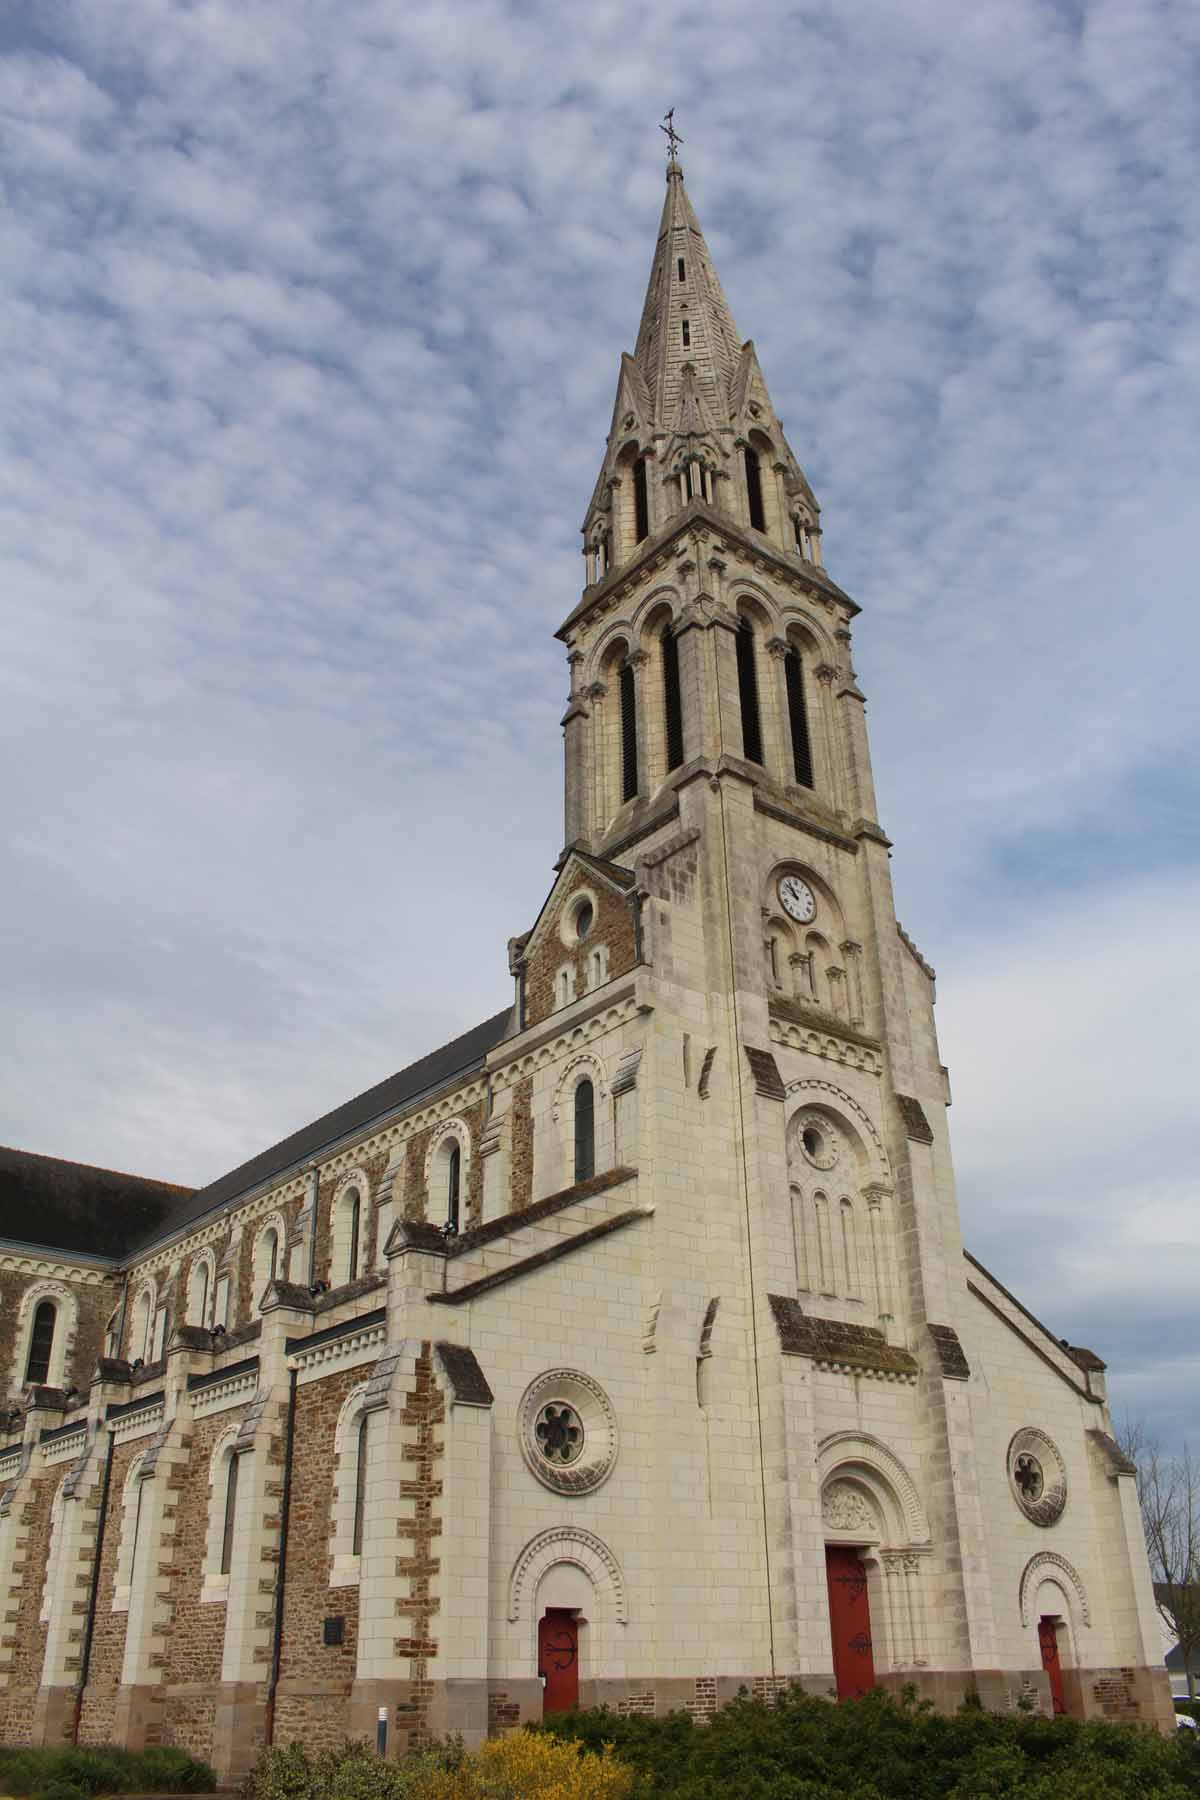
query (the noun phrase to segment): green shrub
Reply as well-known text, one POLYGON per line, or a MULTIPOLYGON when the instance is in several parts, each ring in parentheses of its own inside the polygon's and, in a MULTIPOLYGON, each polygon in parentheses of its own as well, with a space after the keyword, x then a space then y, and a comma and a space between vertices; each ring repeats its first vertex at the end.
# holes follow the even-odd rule
POLYGON ((456 1768, 464 1756, 461 1741, 455 1739, 395 1762, 379 1759, 371 1745, 362 1740, 348 1740, 335 1748, 311 1756, 299 1741, 287 1747, 264 1750, 240 1787, 242 1800, 408 1800, 429 1773, 456 1768))
POLYGON ((89 1791, 70 1781, 63 1779, 53 1779, 37 1793, 36 1800, 88 1800, 89 1791))
POLYGON ((1187 1800, 1200 1795, 1200 1756, 1195 1745, 1127 1726, 1048 1719, 1036 1714, 997 1715, 972 1704, 953 1716, 939 1715, 910 1696, 898 1701, 877 1692, 860 1701, 837 1706, 794 1690, 773 1707, 741 1696, 699 1728, 685 1715, 621 1718, 605 1710, 558 1715, 541 1728, 597 1751, 606 1742, 640 1777, 639 1795, 659 1800, 848 1800, 1072 1800, 1187 1800))
POLYGON ((92 1796, 153 1791, 185 1793, 211 1792, 216 1785, 212 1768, 175 1749, 151 1749, 135 1752, 111 1746, 91 1747, 0 1747, 0 1792, 16 1796, 51 1796, 51 1800, 92 1800, 92 1796))

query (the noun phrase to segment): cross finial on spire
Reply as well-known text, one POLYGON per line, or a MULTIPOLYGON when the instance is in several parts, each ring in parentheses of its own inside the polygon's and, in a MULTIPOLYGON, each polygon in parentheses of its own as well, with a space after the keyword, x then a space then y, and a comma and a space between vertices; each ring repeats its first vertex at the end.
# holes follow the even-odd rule
POLYGON ((674 110, 673 106, 664 116, 665 122, 658 127, 667 135, 669 148, 668 153, 669 163, 675 163, 677 146, 681 145, 684 140, 676 133, 673 123, 674 110))

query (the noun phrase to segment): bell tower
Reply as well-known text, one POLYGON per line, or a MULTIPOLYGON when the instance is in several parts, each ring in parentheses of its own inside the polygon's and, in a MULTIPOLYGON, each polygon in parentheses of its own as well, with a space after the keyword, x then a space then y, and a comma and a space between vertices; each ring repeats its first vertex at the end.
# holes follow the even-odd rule
MULTIPOLYGON (((966 1297, 946 1116, 947 1088, 933 1021, 933 972, 896 922, 886 837, 877 819, 863 697, 851 660, 851 627, 860 609, 825 570, 819 505, 777 415, 752 342, 741 338, 673 153, 666 169, 666 193, 635 350, 621 359, 610 433, 582 530, 587 585, 559 632, 572 674, 565 723, 566 844, 624 870, 643 902, 643 956, 653 975, 643 1002, 653 1013, 664 1159, 696 1195, 698 1252, 725 1319, 729 1418, 753 1412, 763 1486, 762 1534, 771 1595, 772 1667, 804 1668, 810 1653, 782 1596, 789 1579, 804 1580, 795 1506, 772 1486, 802 1427, 783 1408, 799 1341, 839 1346, 847 1366, 927 1391, 920 1427, 931 1469, 948 1470, 962 1396, 944 1383, 940 1358, 966 1297), (686 1145, 671 1136, 674 1110, 691 1121, 686 1145)), ((936 1526, 947 1548, 957 1543, 974 1502, 948 1489, 936 1526)), ((965 1638, 946 1654, 967 1657, 965 1638)))
POLYGON ((586 582, 581 600, 557 634, 567 644, 572 680, 566 719, 566 843, 609 856, 643 833, 695 766, 731 759, 755 786, 813 822, 842 829, 875 816, 864 735, 852 716, 862 705, 849 660, 849 624, 859 608, 827 576, 822 560, 820 508, 775 412, 752 341, 741 340, 674 153, 667 166, 666 192, 635 349, 622 356, 604 458, 582 527, 586 582), (696 628, 720 627, 709 655, 696 628), (809 616, 783 617, 801 595, 809 616), (683 588, 683 605, 671 605, 665 590, 683 588))

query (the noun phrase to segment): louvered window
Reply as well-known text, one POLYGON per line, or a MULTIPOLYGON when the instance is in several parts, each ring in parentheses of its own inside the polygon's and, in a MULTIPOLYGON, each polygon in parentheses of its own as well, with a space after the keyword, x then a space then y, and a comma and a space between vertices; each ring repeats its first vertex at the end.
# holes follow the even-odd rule
POLYGON ((753 448, 747 446, 744 453, 750 525, 761 531, 766 531, 766 525, 761 478, 760 461, 758 454, 753 448))
POLYGON ((666 763, 669 771, 680 766, 684 759, 683 728, 680 682, 678 639, 669 625, 662 634, 662 658, 666 744, 666 763))
POLYGON ((594 1089, 591 1081, 585 1078, 576 1085, 574 1100, 575 1129, 574 1166, 574 1179, 576 1183, 589 1179, 595 1171, 594 1128, 594 1089))
POLYGON ((621 734, 622 800, 627 801, 638 793, 638 764, 635 678, 633 667, 627 663, 620 670, 619 678, 621 734))
POLYGON ((25 1380, 28 1385, 44 1385, 48 1379, 52 1355, 57 1309, 52 1301, 44 1300, 36 1307, 30 1341, 25 1380))
POLYGON ((636 541, 640 542, 649 534, 647 477, 645 459, 638 457, 633 469, 636 541))
POLYGON ((815 787, 805 692, 803 667, 800 656, 793 648, 788 650, 785 660, 786 683, 795 778, 798 783, 811 789, 815 787))
POLYGON ((743 741, 743 754, 747 760, 763 764, 763 755, 755 656, 754 631, 749 619, 742 618, 736 636, 736 654, 743 741))

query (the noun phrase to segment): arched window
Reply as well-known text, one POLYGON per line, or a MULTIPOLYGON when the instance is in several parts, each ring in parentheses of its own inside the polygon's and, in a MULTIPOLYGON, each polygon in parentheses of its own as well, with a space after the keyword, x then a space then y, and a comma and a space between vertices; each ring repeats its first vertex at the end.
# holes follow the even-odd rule
POLYGON ((361 1199, 359 1191, 355 1188, 351 1190, 348 1203, 349 1209, 346 1281, 353 1281, 357 1279, 359 1271, 361 1215, 361 1199))
POLYGON ((750 523, 755 529, 765 532, 767 528, 765 515, 759 454, 755 449, 747 445, 744 451, 745 471, 750 523))
POLYGON ((222 1532, 219 1571, 221 1575, 228 1576, 231 1570, 236 1521, 237 1494, 239 1457, 235 1454, 230 1454, 227 1461, 224 1514, 222 1532))
POLYGON ((754 629, 750 620, 743 615, 736 634, 736 655, 744 755, 747 760, 763 765, 763 753, 755 654, 754 629))
POLYGON ((847 1198, 842 1198, 840 1208, 843 1260, 845 1272, 845 1294, 851 1298, 859 1298, 860 1290, 856 1221, 852 1202, 847 1198))
POLYGON ((359 1421, 357 1432, 355 1470, 355 1487, 352 1538, 352 1554, 359 1557, 362 1551, 366 1496, 368 1457, 368 1430, 371 1414, 364 1411, 359 1421))
POLYGON ((672 771, 684 762, 683 724, 680 680, 678 640, 669 622, 661 637, 667 769, 672 771))
POLYGON ((621 745, 622 801, 628 801, 638 793, 638 758, 635 678, 633 666, 627 660, 622 666, 619 673, 621 745))
POLYGON ((460 1216, 461 1153, 461 1148, 456 1140, 450 1144, 447 1161, 446 1222, 448 1227, 455 1232, 459 1230, 460 1216))
POLYGON ((25 1384, 39 1386, 47 1382, 51 1364, 57 1315, 57 1308, 52 1300, 44 1299, 38 1304, 34 1316, 25 1375, 25 1384))
POLYGON ((576 1183, 589 1179, 595 1172, 594 1089, 592 1081, 585 1078, 577 1084, 574 1094, 574 1179, 576 1183))
POLYGON ((258 1312, 268 1289, 280 1276, 281 1254, 281 1236, 279 1224, 272 1222, 262 1228, 254 1242, 252 1253, 252 1288, 251 1299, 254 1312, 258 1312))
POLYGON ((649 520, 647 474, 645 459, 640 457, 634 463, 633 472, 635 519, 635 541, 641 542, 649 533, 649 520))
POLYGON ((134 1321, 130 1345, 133 1361, 144 1361, 149 1357, 152 1314, 152 1297, 149 1289, 145 1288, 140 1292, 135 1306, 134 1321))
POLYGON ((208 1322, 208 1308, 210 1284, 210 1269, 207 1257, 202 1255, 195 1260, 190 1271, 188 1285, 188 1322, 204 1327, 208 1322))
POLYGON ((798 652, 790 647, 785 658, 785 673, 795 781, 811 789, 814 787, 813 765, 804 686, 803 666, 798 652))

